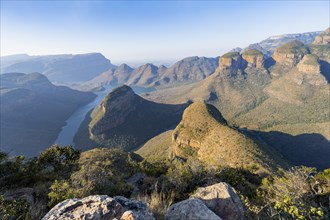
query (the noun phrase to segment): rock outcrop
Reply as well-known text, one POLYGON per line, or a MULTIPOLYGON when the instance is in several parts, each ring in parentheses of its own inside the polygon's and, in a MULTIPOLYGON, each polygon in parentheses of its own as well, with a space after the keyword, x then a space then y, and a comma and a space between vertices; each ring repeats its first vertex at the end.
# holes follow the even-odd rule
POLYGON ((167 213, 165 217, 166 220, 216 220, 220 220, 222 219, 218 216, 207 207, 201 200, 197 199, 189 199, 177 203, 173 205, 169 208, 167 213))
POLYGON ((275 51, 273 55, 274 60, 278 63, 292 67, 298 64, 305 54, 309 54, 309 50, 307 46, 300 42, 300 41, 295 40, 290 42, 283 45, 277 49, 275 51))
POLYGON ((70 219, 83 220, 87 219, 100 220, 110 219, 133 220, 154 220, 152 213, 148 212, 146 204, 140 201, 127 199, 123 197, 118 197, 112 198, 105 195, 96 195, 94 196, 89 196, 82 199, 68 199, 58 204, 49 211, 43 218, 43 220, 59 220, 70 219))
POLYGON ((229 52, 220 57, 219 62, 219 67, 220 71, 224 71, 228 72, 228 71, 232 73, 236 71, 241 68, 242 64, 242 58, 239 52, 229 52))
POLYGON ((313 43, 313 44, 318 45, 323 45, 330 44, 330 27, 328 28, 324 31, 324 32, 317 36, 316 37, 313 43))
POLYGON ((297 67, 299 71, 306 73, 320 73, 321 68, 318 57, 316 55, 308 54, 309 55, 305 55, 303 59, 298 63, 297 67))
POLYGON ((204 202, 207 207, 224 220, 240 220, 244 219, 244 212, 243 205, 240 199, 233 188, 229 184, 222 182, 210 186, 198 188, 194 194, 189 198, 195 198, 200 199, 204 202))
POLYGON ((307 55, 306 54, 302 60, 301 60, 297 66, 298 70, 299 70, 300 74, 298 73, 294 74, 292 78, 297 84, 307 83, 311 85, 317 86, 321 86, 326 85, 328 84, 327 80, 325 76, 321 74, 321 67, 319 59, 316 55, 310 54, 307 55))
POLYGON ((242 53, 242 58, 247 61, 248 65, 248 67, 255 68, 263 68, 264 66, 265 58, 263 53, 257 50, 247 50, 242 53))

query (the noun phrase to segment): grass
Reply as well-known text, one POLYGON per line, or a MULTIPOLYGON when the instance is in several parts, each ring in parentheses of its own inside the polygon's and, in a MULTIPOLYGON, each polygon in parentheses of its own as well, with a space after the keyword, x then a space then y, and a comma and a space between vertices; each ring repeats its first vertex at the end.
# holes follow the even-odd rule
POLYGON ((221 56, 221 58, 236 58, 240 56, 239 52, 230 52, 228 53, 227 53, 221 56))
POLYGON ((297 40, 293 40, 283 45, 277 49, 278 52, 283 53, 292 53, 305 54, 309 53, 309 51, 308 47, 301 42, 297 40))
POLYGON ((139 149, 135 152, 138 154, 147 159, 154 160, 165 160, 169 158, 172 142, 172 136, 173 130, 169 130, 156 136, 151 139, 146 143, 139 149))
POLYGON ((248 50, 242 53, 244 54, 241 55, 245 56, 243 55, 252 56, 263 56, 263 53, 257 50, 251 49, 252 50, 248 50))

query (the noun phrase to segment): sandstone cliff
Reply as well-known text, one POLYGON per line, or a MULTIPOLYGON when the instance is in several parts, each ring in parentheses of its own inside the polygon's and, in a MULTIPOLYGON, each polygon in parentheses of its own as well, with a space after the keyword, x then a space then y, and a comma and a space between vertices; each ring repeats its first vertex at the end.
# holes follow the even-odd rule
POLYGON ((279 63, 285 65, 292 67, 298 64, 305 54, 309 54, 309 50, 307 46, 306 46, 302 43, 299 41, 295 40, 288 43, 287 43, 280 47, 276 49, 273 55, 274 60, 279 63))
POLYGON ((329 44, 330 42, 330 27, 328 28, 321 34, 317 36, 316 37, 313 43, 313 44, 320 45, 329 44))
POLYGON ((263 68, 264 66, 265 58, 263 53, 257 50, 247 50, 242 53, 242 58, 247 61, 248 65, 248 67, 255 68, 263 68))

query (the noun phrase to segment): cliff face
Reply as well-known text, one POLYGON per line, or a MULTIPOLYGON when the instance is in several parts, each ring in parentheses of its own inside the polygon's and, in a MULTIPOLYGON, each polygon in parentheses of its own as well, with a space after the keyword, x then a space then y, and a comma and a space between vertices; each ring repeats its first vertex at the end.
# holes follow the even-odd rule
POLYGON ((229 52, 220 57, 219 64, 220 71, 221 70, 223 71, 228 70, 236 70, 240 68, 241 68, 242 62, 242 58, 239 52, 229 52))
POLYGON ((307 73, 320 73, 320 65, 318 57, 316 55, 308 54, 309 55, 305 55, 301 61, 299 62, 297 66, 299 71, 307 73))
POLYGON ((313 43, 313 44, 317 45, 321 45, 330 44, 330 28, 327 28, 323 33, 317 36, 316 37, 313 43))
POLYGON ((302 73, 300 74, 294 78, 295 81, 301 84, 302 83, 307 83, 311 85, 320 86, 326 85, 328 84, 326 79, 321 73, 321 67, 319 59, 316 55, 308 54, 309 55, 305 55, 303 59, 301 60, 297 66, 298 70, 302 73))
POLYGON ((247 61, 248 65, 248 67, 255 68, 263 68, 264 66, 265 59, 264 54, 257 50, 247 50, 242 54, 242 58, 247 61))
POLYGON ((296 40, 294 40, 276 49, 273 55, 274 60, 279 63, 285 65, 292 67, 298 64, 305 54, 309 54, 309 50, 307 46, 306 46, 302 43, 296 40))

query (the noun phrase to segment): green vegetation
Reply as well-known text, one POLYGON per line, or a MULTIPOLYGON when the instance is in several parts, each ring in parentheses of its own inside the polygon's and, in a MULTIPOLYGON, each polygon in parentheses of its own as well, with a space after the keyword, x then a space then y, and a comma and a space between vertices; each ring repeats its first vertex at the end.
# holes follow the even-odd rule
POLYGON ((4 153, 0 153, 0 214, 5 220, 13 218, 20 219, 40 219, 54 205, 66 199, 76 197, 83 197, 93 194, 105 194, 111 196, 120 195, 136 198, 146 202, 151 210, 158 219, 162 219, 168 207, 172 204, 187 198, 199 187, 223 181, 228 183, 234 187, 244 203, 247 219, 325 219, 329 218, 330 174, 330 169, 318 172, 313 168, 297 167, 287 171, 281 170, 274 174, 263 176, 256 174, 257 167, 246 168, 210 167, 194 157, 189 157, 185 160, 177 158, 171 161, 165 160, 158 162, 144 159, 133 153, 127 153, 117 149, 98 148, 81 153, 68 146, 64 147, 54 146, 41 153, 39 157, 27 160, 23 157, 10 158, 4 153), (5 193, 9 190, 21 189, 25 187, 31 187, 36 193, 36 202, 32 205, 23 198, 7 198, 5 193), (138 185, 128 183, 128 179, 137 173, 144 173, 145 176, 138 185))
POLYGON ((172 136, 173 130, 169 130, 154 137, 147 142, 140 148, 135 152, 140 155, 142 155, 141 156, 150 160, 164 160, 168 159, 170 153, 172 142, 172 136))
POLYGON ((289 53, 300 54, 308 54, 309 52, 309 48, 301 42, 297 40, 293 40, 283 45, 277 49, 278 52, 282 53, 291 54, 289 53))
POLYGON ((251 56, 263 56, 263 53, 257 50, 251 49, 249 50, 247 50, 242 53, 243 57, 244 55, 251 56))
POLYGON ((227 53, 221 56, 221 58, 231 58, 235 59, 240 56, 240 53, 238 52, 230 52, 228 53, 227 53))

